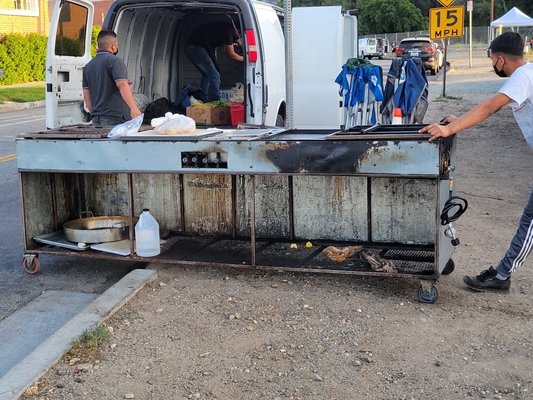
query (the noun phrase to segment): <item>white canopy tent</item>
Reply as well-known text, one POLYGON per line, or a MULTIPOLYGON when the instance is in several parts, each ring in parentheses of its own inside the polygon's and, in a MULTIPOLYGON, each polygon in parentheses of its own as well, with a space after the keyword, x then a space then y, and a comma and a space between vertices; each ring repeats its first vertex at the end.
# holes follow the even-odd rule
POLYGON ((505 14, 499 18, 491 22, 490 25, 492 27, 528 27, 533 26, 533 18, 530 17, 517 8, 515 6, 505 14))
MULTIPOLYGON (((498 35, 502 33, 504 28, 510 28, 514 31, 515 27, 518 33, 521 27, 533 27, 533 19, 524 13, 516 7, 514 7, 505 14, 499 18, 495 20, 490 23, 491 28, 491 39, 498 35), (496 29, 497 33, 496 35, 494 31, 496 29)), ((527 40, 527 34, 526 37, 527 40)), ((527 43, 526 46, 527 49, 527 43)))

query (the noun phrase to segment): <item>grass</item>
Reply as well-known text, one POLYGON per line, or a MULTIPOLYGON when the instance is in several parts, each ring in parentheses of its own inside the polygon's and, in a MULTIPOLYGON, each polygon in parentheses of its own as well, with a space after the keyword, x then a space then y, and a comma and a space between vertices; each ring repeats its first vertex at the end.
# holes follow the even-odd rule
POLYGON ((71 349, 67 353, 70 358, 79 358, 83 360, 91 361, 97 357, 100 344, 105 343, 111 335, 106 326, 99 324, 92 331, 87 330, 77 339, 73 341, 71 349))
POLYGON ((28 102, 44 100, 45 96, 45 84, 39 84, 37 85, 33 85, 13 87, 0 87, 0 103, 9 102, 28 102))

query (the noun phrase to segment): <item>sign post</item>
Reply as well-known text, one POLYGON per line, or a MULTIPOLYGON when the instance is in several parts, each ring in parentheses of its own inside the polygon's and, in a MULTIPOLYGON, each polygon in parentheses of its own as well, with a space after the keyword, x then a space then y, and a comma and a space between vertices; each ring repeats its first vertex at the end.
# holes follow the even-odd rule
POLYGON ((473 65, 472 60, 472 18, 473 4, 473 0, 467 0, 467 7, 466 7, 469 14, 469 68, 472 68, 473 65))
POLYGON ((464 6, 451 6, 455 0, 437 0, 445 7, 433 8, 429 10, 429 31, 431 40, 441 39, 445 43, 444 54, 444 61, 443 90, 442 96, 446 98, 446 93, 445 89, 446 85, 446 74, 447 56, 450 38, 459 38, 464 36, 464 6))

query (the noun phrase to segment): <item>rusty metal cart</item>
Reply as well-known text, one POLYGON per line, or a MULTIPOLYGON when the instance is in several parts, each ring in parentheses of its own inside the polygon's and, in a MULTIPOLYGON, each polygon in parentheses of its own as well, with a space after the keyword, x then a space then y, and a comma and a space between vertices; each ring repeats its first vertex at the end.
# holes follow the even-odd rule
POLYGON ((331 131, 305 131, 274 129, 209 130, 186 136, 158 136, 145 133, 118 139, 107 139, 104 132, 81 128, 22 135, 16 141, 23 205, 25 254, 22 262, 28 272, 38 271, 40 254, 61 254, 70 256, 142 261, 202 266, 216 265, 229 267, 355 275, 389 276, 420 279, 419 301, 433 303, 439 295, 434 284, 441 275, 453 271, 453 227, 442 225, 440 219, 445 203, 451 197, 455 155, 453 138, 431 142, 417 131, 421 126, 383 126, 365 130, 331 131), (61 231, 64 223, 77 217, 86 209, 100 216, 128 216, 130 223, 128 247, 124 255, 101 252, 76 243, 62 245, 61 231), (166 241, 159 256, 147 260, 134 254, 133 220, 147 207, 158 221, 166 241), (331 262, 321 251, 327 246, 361 245, 368 251, 394 263, 399 272, 393 274, 375 271, 363 260, 352 258, 340 263, 331 262), (290 249, 290 243, 298 243, 298 250, 290 249), (312 242, 310 249, 303 244, 312 242))

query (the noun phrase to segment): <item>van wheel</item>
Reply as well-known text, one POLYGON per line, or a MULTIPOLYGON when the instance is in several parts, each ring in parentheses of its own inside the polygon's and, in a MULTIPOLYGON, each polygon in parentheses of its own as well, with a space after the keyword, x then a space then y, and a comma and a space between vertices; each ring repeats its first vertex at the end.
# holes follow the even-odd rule
POLYGON ((436 68, 433 68, 429 71, 431 71, 431 75, 433 76, 436 75, 437 71, 436 68))
POLYGON ((276 118, 276 121, 275 126, 278 127, 285 127, 285 120, 283 116, 279 114, 278 114, 276 118))

